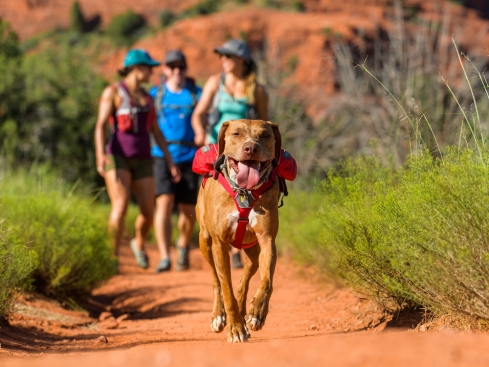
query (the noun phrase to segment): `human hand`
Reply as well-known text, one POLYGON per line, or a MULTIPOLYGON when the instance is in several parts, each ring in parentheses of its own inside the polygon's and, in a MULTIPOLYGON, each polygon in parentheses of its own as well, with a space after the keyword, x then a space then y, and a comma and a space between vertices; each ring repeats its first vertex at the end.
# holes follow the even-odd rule
POLYGON ((96 161, 97 172, 98 172, 100 176, 104 177, 105 171, 104 169, 105 165, 110 163, 110 160, 108 156, 104 154, 102 154, 97 156, 96 161))
POLYGON ((201 147, 201 146, 205 145, 205 134, 197 133, 196 132, 194 139, 194 141, 197 147, 201 147))
POLYGON ((178 183, 180 181, 181 177, 181 172, 178 166, 173 162, 171 162, 169 166, 171 175, 172 175, 172 180, 174 183, 178 183))

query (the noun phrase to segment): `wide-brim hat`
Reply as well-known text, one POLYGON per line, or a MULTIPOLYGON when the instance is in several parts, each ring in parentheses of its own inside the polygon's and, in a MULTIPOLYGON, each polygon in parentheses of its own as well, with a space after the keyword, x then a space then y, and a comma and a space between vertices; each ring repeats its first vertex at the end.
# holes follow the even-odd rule
POLYGON ((123 68, 137 65, 159 66, 161 63, 151 58, 148 52, 142 49, 131 49, 126 55, 123 64, 123 68))
POLYGON ((214 48, 214 52, 225 55, 233 55, 244 58, 246 60, 251 60, 251 54, 250 50, 244 40, 238 39, 231 39, 227 41, 221 46, 214 48))

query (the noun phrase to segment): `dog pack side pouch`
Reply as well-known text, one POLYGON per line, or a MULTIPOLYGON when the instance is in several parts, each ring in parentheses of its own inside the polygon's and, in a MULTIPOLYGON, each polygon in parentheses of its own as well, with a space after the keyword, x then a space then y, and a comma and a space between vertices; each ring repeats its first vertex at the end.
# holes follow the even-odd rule
POLYGON ((281 148, 281 156, 278 165, 276 169, 278 175, 285 179, 289 181, 293 181, 296 177, 297 173, 297 165, 295 159, 291 156, 289 152, 281 148))
POLYGON ((194 157, 192 165, 192 171, 197 174, 201 175, 205 175, 213 171, 214 171, 214 163, 217 158, 218 154, 218 148, 217 144, 208 144, 198 149, 194 157))

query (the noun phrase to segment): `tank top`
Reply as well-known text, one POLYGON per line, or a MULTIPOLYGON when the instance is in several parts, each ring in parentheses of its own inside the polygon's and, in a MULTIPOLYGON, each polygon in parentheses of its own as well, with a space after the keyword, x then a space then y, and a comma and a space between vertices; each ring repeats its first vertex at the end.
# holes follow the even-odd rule
POLYGON ((111 154, 121 156, 128 158, 151 159, 151 148, 150 135, 149 131, 155 119, 155 113, 152 99, 145 91, 146 103, 145 107, 133 103, 127 88, 123 82, 120 82, 115 85, 122 100, 121 103, 111 117, 111 134, 106 149, 106 154, 111 154), (131 121, 129 127, 127 121, 131 121))
POLYGON ((220 89, 216 92, 221 94, 219 102, 218 107, 220 113, 220 117, 218 123, 213 126, 210 131, 209 138, 209 143, 217 143, 219 131, 224 121, 239 119, 243 119, 247 118, 248 114, 248 97, 234 98, 222 88, 218 88, 220 89))

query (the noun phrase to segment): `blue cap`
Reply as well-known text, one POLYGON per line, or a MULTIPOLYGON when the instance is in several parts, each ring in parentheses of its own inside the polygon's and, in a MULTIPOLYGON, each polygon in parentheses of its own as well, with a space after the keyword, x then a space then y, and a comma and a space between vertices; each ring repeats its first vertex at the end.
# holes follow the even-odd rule
POLYGON ((126 55, 123 63, 123 67, 128 67, 136 65, 142 65, 157 66, 161 63, 152 59, 148 52, 142 49, 131 49, 126 55))

